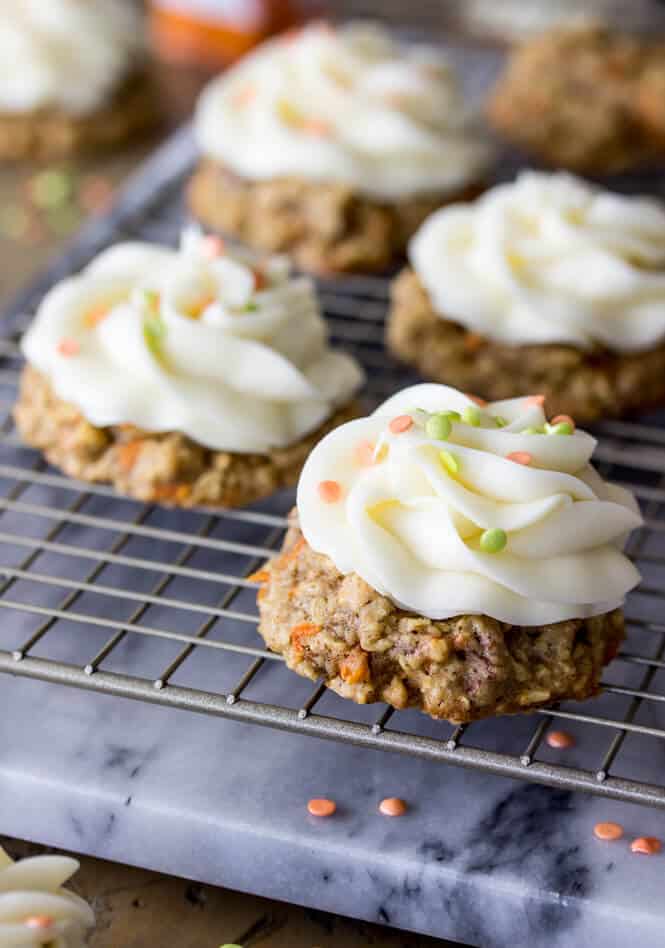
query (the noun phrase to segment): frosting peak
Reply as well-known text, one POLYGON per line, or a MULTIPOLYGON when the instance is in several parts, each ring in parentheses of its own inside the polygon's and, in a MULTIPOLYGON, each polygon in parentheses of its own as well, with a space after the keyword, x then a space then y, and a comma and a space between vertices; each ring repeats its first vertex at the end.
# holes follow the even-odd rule
POLYGON ((412 240, 408 255, 437 313, 491 339, 515 345, 565 343, 587 350, 597 345, 619 352, 630 352, 653 347, 665 338, 665 209, 653 199, 624 196, 595 188, 570 174, 524 172, 513 182, 494 187, 473 203, 453 205, 432 214, 412 240))
POLYGON ((128 423, 152 432, 179 431, 211 449, 243 453, 262 453, 292 444, 322 424, 339 406, 348 403, 363 382, 362 370, 350 356, 331 350, 311 280, 292 277, 284 257, 260 258, 250 253, 226 253, 220 240, 191 231, 185 233, 179 252, 145 243, 124 243, 105 251, 78 276, 63 281, 46 296, 21 344, 27 360, 48 378, 59 397, 77 406, 90 423, 100 427, 128 423))
POLYGON ((87 114, 101 105, 131 70, 144 51, 143 29, 140 14, 133 4, 109 0, 13 0, 0 5, 0 59, 5 66, 0 84, 0 111, 22 113, 54 108, 73 114, 87 114))
POLYGON ((378 25, 357 23, 335 29, 319 22, 264 44, 209 85, 200 99, 196 122, 198 138, 204 153, 224 163, 241 176, 255 181, 287 176, 347 183, 369 196, 394 200, 417 194, 446 194, 460 189, 484 171, 489 161, 489 148, 473 126, 452 69, 435 48, 400 44, 378 25))
POLYGON ((342 573, 354 572, 401 607, 437 620, 464 614, 483 614, 514 625, 539 625, 604 613, 620 606, 626 593, 638 583, 640 574, 620 550, 628 533, 642 523, 633 496, 618 486, 605 483, 589 463, 596 441, 565 416, 547 421, 540 397, 512 399, 481 406, 469 397, 444 385, 426 384, 410 387, 387 401, 370 417, 345 424, 326 436, 312 452, 304 468, 298 490, 298 508, 303 535, 313 549, 330 557, 342 573))
POLYGON ((34 948, 47 944, 57 948, 83 948, 85 932, 95 924, 94 914, 86 902, 77 895, 61 888, 80 867, 77 861, 66 856, 46 855, 27 858, 15 863, 0 846, 0 948, 34 948))

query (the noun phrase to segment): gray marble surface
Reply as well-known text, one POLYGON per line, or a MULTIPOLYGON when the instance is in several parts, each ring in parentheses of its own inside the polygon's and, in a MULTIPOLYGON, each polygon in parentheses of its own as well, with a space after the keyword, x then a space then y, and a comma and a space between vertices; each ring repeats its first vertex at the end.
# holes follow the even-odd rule
MULTIPOLYGON (((623 946, 632 938, 643 948, 662 946, 665 914, 662 895, 664 858, 631 855, 628 840, 637 835, 665 836, 664 812, 499 778, 436 763, 339 744, 5 675, 0 680, 0 832, 61 847, 489 948, 561 948, 603 941, 605 948, 623 946), (617 820, 626 826, 626 839, 612 845, 594 839, 592 828, 599 820, 617 820), (324 795, 334 798, 340 807, 334 819, 319 821, 306 814, 307 799, 324 795), (411 806, 405 818, 389 820, 375 811, 381 797, 402 796, 411 806)), ((199 648, 174 676, 173 683, 224 693, 248 665, 247 657, 199 648)), ((84 665, 109 634, 93 626, 60 621, 36 645, 33 655, 84 665)), ((104 669, 152 677, 178 653, 179 643, 131 634, 112 653, 104 669)), ((265 664, 244 695, 298 709, 312 687, 273 662, 265 664)), ((464 740, 486 749, 520 752, 534 727, 534 718, 498 720, 472 726, 464 740)), ((616 774, 662 781, 664 757, 660 740, 630 736, 617 762, 616 774)), ((541 759, 576 765, 598 764, 613 731, 576 723, 577 747, 567 751, 539 750, 541 759)), ((5 609, 0 626, 0 648, 12 650, 34 630, 41 617, 5 609)), ((87 592, 76 604, 76 611, 125 619, 135 604, 87 592)), ((62 600, 63 589, 21 580, 13 585, 10 599, 54 606, 62 600)), ((82 576, 91 564, 45 552, 31 568, 50 575, 82 576)), ((146 625, 193 630, 200 617, 154 605, 142 620, 146 625)), ((377 709, 357 708, 326 694, 316 711, 362 721, 376 719, 377 709)), ((107 566, 98 580, 112 587, 148 588, 150 575, 107 566)), ((442 738, 451 728, 408 712, 394 719, 399 729, 442 738)), ((135 505, 92 496, 81 509, 84 513, 132 517, 135 505)), ((130 555, 164 558, 173 554, 172 544, 137 538, 123 551, 130 555)), ((59 541, 80 547, 102 545, 98 532, 79 525, 65 528, 59 541)), ((154 511, 147 524, 192 529, 199 514, 154 511)), ((72 492, 33 486, 23 500, 63 507, 72 492)), ((584 708, 607 717, 624 711, 629 698, 609 694, 584 708)), ((251 624, 224 623, 225 638, 260 646, 251 624)), ((607 673, 610 681, 636 684, 643 671, 616 661, 607 673)), ((166 593, 204 603, 206 593, 172 582, 166 593)), ((637 628, 627 648, 649 654, 650 638, 637 628)), ((43 535, 46 525, 23 515, 19 528, 29 535, 43 535)), ((230 570, 229 558, 208 554, 196 563, 230 570)), ((225 525, 250 543, 259 527, 225 525)), ((0 567, 16 559, 17 549, 0 545, 0 567)), ((631 612, 650 610, 648 595, 632 599, 631 612)), ((638 713, 641 723, 659 723, 649 706, 638 713)), ((0 518, 5 530, 13 526, 11 511, 0 518)))

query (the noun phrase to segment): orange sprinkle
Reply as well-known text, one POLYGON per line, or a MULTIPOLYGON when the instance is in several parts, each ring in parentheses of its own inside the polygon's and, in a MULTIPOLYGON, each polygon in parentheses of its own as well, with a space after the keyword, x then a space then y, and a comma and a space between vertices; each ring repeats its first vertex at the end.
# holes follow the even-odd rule
POLYGON ((307 808, 310 814, 317 817, 328 817, 333 815, 336 811, 337 807, 335 801, 325 798, 313 798, 308 801, 307 808))
POLYGON ((37 915, 33 916, 30 916, 25 919, 24 923, 26 927, 34 929, 46 929, 50 928, 54 925, 55 921, 53 917, 45 915, 37 915))
POLYGON ((405 801, 400 798, 384 798, 379 805, 379 810, 383 815, 391 817, 398 817, 403 815, 406 813, 407 807, 405 801))
POLYGON ((264 583, 268 581, 270 577, 269 571, 262 569, 253 573, 249 576, 247 578, 249 581, 259 583, 264 583))
POLYGON ((100 304, 90 309, 84 316, 84 325, 90 329, 95 327, 105 319, 111 308, 108 304, 100 304))
POLYGON ((372 466, 376 463, 374 453, 376 447, 374 443, 368 440, 361 440, 356 446, 354 452, 354 459, 356 464, 360 467, 365 467, 372 466))
POLYGON ((247 82, 234 95, 232 99, 233 105, 241 108, 246 106, 253 101, 256 96, 256 87, 253 83, 247 82))
POLYGON ((521 465, 526 466, 530 465, 532 462, 532 456, 529 452, 518 451, 512 452, 506 455, 506 459, 521 465))
POLYGON ((465 393, 467 398, 468 398, 480 407, 487 407, 488 402, 480 397, 469 393, 465 393))
POLYGON ((620 824, 612 822, 599 822, 594 827, 594 835, 599 839, 605 841, 612 841, 620 839, 624 833, 624 829, 620 824))
POLYGON ((342 496, 342 487, 337 481, 331 480, 326 480, 319 483, 318 488, 318 493, 321 500, 325 503, 330 504, 338 502, 342 496))
POLYGON ((302 130, 307 134, 317 137, 329 137, 332 131, 332 127, 329 122, 322 119, 314 118, 308 118, 302 122, 302 130))
POLYGON ((575 423, 572 417, 564 414, 561 414, 556 416, 551 420, 550 424, 555 425, 562 423, 567 423, 571 425, 574 431, 575 429, 575 423))
POLYGON ((529 396, 524 400, 527 405, 536 405, 542 407, 545 402, 545 394, 537 394, 529 396))
POLYGON ((631 851, 634 853, 648 855, 653 855, 657 854, 661 851, 662 847, 661 841, 655 837, 638 837, 631 844, 631 851))
POLYGON ((194 302, 185 310, 186 314, 192 318, 198 319, 207 308, 216 301, 216 296, 213 294, 207 294, 194 302))
POLYGON ((211 260, 224 254, 225 250, 225 244, 221 237, 214 235, 209 235, 202 239, 202 248, 204 256, 211 260))
POLYGON ((413 418, 409 415, 402 415, 393 418, 389 424, 390 431, 395 434, 403 433, 409 430, 413 425, 413 418))
POLYGON ((575 745, 575 740, 572 735, 564 731, 555 731, 549 731, 546 738, 546 742, 550 747, 558 749, 565 749, 575 745))
POLYGON ((69 338, 64 338, 59 341, 57 348, 58 353, 65 357, 70 357, 78 355, 80 351, 80 345, 77 340, 69 338))

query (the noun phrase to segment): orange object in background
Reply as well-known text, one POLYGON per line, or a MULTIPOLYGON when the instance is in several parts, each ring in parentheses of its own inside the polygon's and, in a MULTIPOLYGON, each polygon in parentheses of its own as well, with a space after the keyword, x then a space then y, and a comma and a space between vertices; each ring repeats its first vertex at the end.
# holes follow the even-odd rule
POLYGON ((237 59, 254 46, 273 34, 298 24, 302 19, 297 0, 150 0, 150 33, 157 55, 168 62, 195 65, 216 69, 237 59))

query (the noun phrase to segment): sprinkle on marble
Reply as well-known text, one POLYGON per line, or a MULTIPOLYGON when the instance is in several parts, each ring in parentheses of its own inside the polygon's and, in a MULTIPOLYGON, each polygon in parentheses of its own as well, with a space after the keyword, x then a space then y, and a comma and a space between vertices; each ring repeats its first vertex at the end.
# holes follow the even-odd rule
POLYGON ((80 352, 80 345, 77 340, 70 338, 62 338, 59 342, 57 348, 59 354, 67 358, 77 356, 80 352))
POLYGON ((544 394, 537 394, 529 396, 525 399, 525 404, 528 406, 536 406, 543 407, 545 403, 546 398, 544 394))
POLYGON ((546 742, 549 747, 557 749, 566 749, 575 745, 575 739, 571 734, 565 731, 557 730, 549 731, 546 737, 546 742))
POLYGON ((506 455, 506 459, 515 463, 525 466, 531 465, 533 459, 531 454, 529 452, 521 451, 515 451, 517 452, 512 452, 506 455))
POLYGON ((409 430, 414 425, 413 418, 409 415, 401 415, 392 419, 389 425, 389 430, 394 434, 400 434, 409 430))
POLYGON ((55 920, 53 917, 46 915, 36 915, 34 916, 30 916, 26 918, 24 923, 26 927, 33 929, 41 929, 43 930, 51 928, 55 924, 55 920))
POLYGON ((452 429, 452 424, 450 419, 445 413, 436 413, 429 417, 425 425, 425 431, 428 438, 440 441, 446 441, 450 436, 452 429))
POLYGON ((623 827, 619 824, 614 822, 600 822, 595 824, 593 832, 596 837, 597 838, 604 841, 614 841, 622 838, 624 831, 623 827))
POLYGON ((551 419, 550 425, 566 424, 571 426, 573 433, 576 427, 574 419, 570 415, 560 414, 551 419))
POLYGON ((379 810, 382 815, 390 817, 398 817, 404 815, 407 810, 407 806, 404 800, 400 798, 393 797, 383 799, 379 805, 379 810))
POLYGON ((638 854, 649 855, 656 855, 662 850, 662 842, 656 837, 638 837, 631 844, 631 852, 638 854))
POLYGON ((457 457, 452 453, 446 450, 441 450, 439 453, 439 458, 446 471, 451 475, 455 475, 459 473, 460 467, 457 457))
POLYGON ((338 481, 332 480, 323 480, 318 485, 318 493, 321 500, 327 504, 338 503, 342 496, 342 488, 338 481))
POLYGON ((336 811, 337 807, 335 801, 325 798, 313 798, 308 801, 307 808, 309 813, 314 816, 323 818, 332 816, 336 811))
POLYGON ((465 393, 466 397, 472 401, 478 406, 482 408, 487 408, 488 402, 482 398, 473 394, 465 393))
POLYGON ((481 549, 484 553, 495 554, 500 552, 506 547, 507 541, 507 536, 504 530, 500 528, 491 528, 482 533, 479 541, 481 549))
POLYGON ((480 426, 481 416, 477 408, 473 406, 467 406, 462 413, 462 420, 464 423, 474 427, 480 426))

